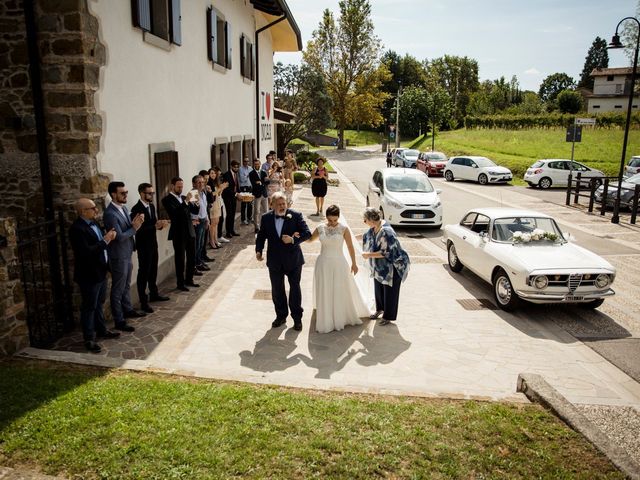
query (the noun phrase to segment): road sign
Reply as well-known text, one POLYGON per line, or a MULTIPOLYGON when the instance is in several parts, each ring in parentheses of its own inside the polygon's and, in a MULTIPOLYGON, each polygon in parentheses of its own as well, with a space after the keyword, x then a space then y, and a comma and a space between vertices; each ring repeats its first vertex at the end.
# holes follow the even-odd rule
POLYGON ((596 122, 596 118, 577 118, 576 117, 575 122, 576 125, 580 125, 595 126, 596 122))
POLYGON ((581 142, 582 128, 581 126, 570 126, 567 128, 566 137, 566 142, 581 142), (575 131, 575 136, 574 134, 575 131))
POLYGON ((392 140, 395 138, 395 132, 393 131, 391 131, 389 135, 392 140))

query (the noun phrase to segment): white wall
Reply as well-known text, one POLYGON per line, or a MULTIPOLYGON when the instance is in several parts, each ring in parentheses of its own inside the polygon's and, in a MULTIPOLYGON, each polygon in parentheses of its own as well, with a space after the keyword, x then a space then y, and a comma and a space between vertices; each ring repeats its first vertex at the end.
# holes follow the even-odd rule
MULTIPOLYGON (((622 113, 626 114, 628 105, 629 97, 601 98, 588 98, 588 113, 594 113, 594 114, 610 112, 622 113), (594 108, 594 106, 599 106, 599 108, 594 108), (616 108, 616 106, 620 106, 622 108, 616 108)), ((633 105, 633 112, 638 111, 640 101, 638 98, 634 98, 633 105)))
MULTIPOLYGON (((89 8, 99 21, 99 36, 106 49, 106 65, 101 69, 99 89, 95 96, 97 111, 102 116, 103 128, 98 159, 100 171, 126 183, 129 193, 129 208, 138 200, 137 185, 142 182, 154 183, 149 157, 149 144, 173 141, 179 154, 179 172, 188 187, 192 176, 201 169, 210 167, 210 150, 215 138, 250 134, 257 138, 255 115, 255 82, 245 83, 240 73, 240 37, 244 32, 253 42, 257 14, 248 0, 190 0, 182 2, 182 46, 171 45, 170 52, 144 41, 142 31, 132 26, 131 0, 90 0, 89 8), (206 11, 211 4, 232 24, 232 68, 222 73, 214 69, 207 57, 206 11)), ((260 34, 261 90, 273 93, 273 55, 269 30, 260 34)), ((166 238, 167 232, 160 232, 158 236, 160 247, 160 263, 174 254, 166 238)), ((262 152, 273 149, 273 137, 261 143, 262 152)))
POLYGON ((597 95, 608 95, 623 94, 626 76, 624 75, 614 75, 613 80, 609 81, 607 80, 607 76, 598 76, 594 77, 594 84, 593 93, 597 95))

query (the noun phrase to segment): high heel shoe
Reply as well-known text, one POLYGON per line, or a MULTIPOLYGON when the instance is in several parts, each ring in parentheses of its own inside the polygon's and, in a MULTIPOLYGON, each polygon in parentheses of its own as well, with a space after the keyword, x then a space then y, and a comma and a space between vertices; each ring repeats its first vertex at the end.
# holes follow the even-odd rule
POLYGON ((220 248, 217 244, 209 243, 210 248, 213 249, 218 249, 220 248))

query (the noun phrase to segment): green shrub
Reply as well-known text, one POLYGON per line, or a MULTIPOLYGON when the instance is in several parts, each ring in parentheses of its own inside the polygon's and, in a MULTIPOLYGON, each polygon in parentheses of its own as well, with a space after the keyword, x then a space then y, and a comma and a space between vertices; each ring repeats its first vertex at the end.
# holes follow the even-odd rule
POLYGON ((294 183, 305 183, 309 181, 310 176, 308 175, 303 171, 295 171, 293 175, 294 183))
MULTIPOLYGON (((567 127, 573 124, 576 115, 572 114, 563 114, 555 112, 551 113, 538 115, 501 115, 469 116, 465 117, 465 128, 470 129, 499 129, 514 130, 542 128, 543 129, 561 127, 567 127)), ((607 113, 594 116, 596 119, 596 124, 595 128, 623 128, 626 120, 626 114, 622 113, 607 113)), ((632 113, 631 128, 640 128, 640 113, 632 113)), ((593 115, 586 114, 580 116, 589 117, 593 115)))

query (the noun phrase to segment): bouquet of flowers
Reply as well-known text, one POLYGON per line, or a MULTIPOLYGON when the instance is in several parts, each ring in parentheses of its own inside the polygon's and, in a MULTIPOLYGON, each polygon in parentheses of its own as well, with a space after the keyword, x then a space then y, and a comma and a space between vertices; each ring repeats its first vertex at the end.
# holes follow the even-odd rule
POLYGON ((546 240, 552 242, 558 241, 559 237, 558 235, 552 232, 547 232, 541 229, 535 228, 531 233, 527 233, 519 231, 514 232, 512 239, 514 243, 528 243, 532 241, 537 241, 546 240))

